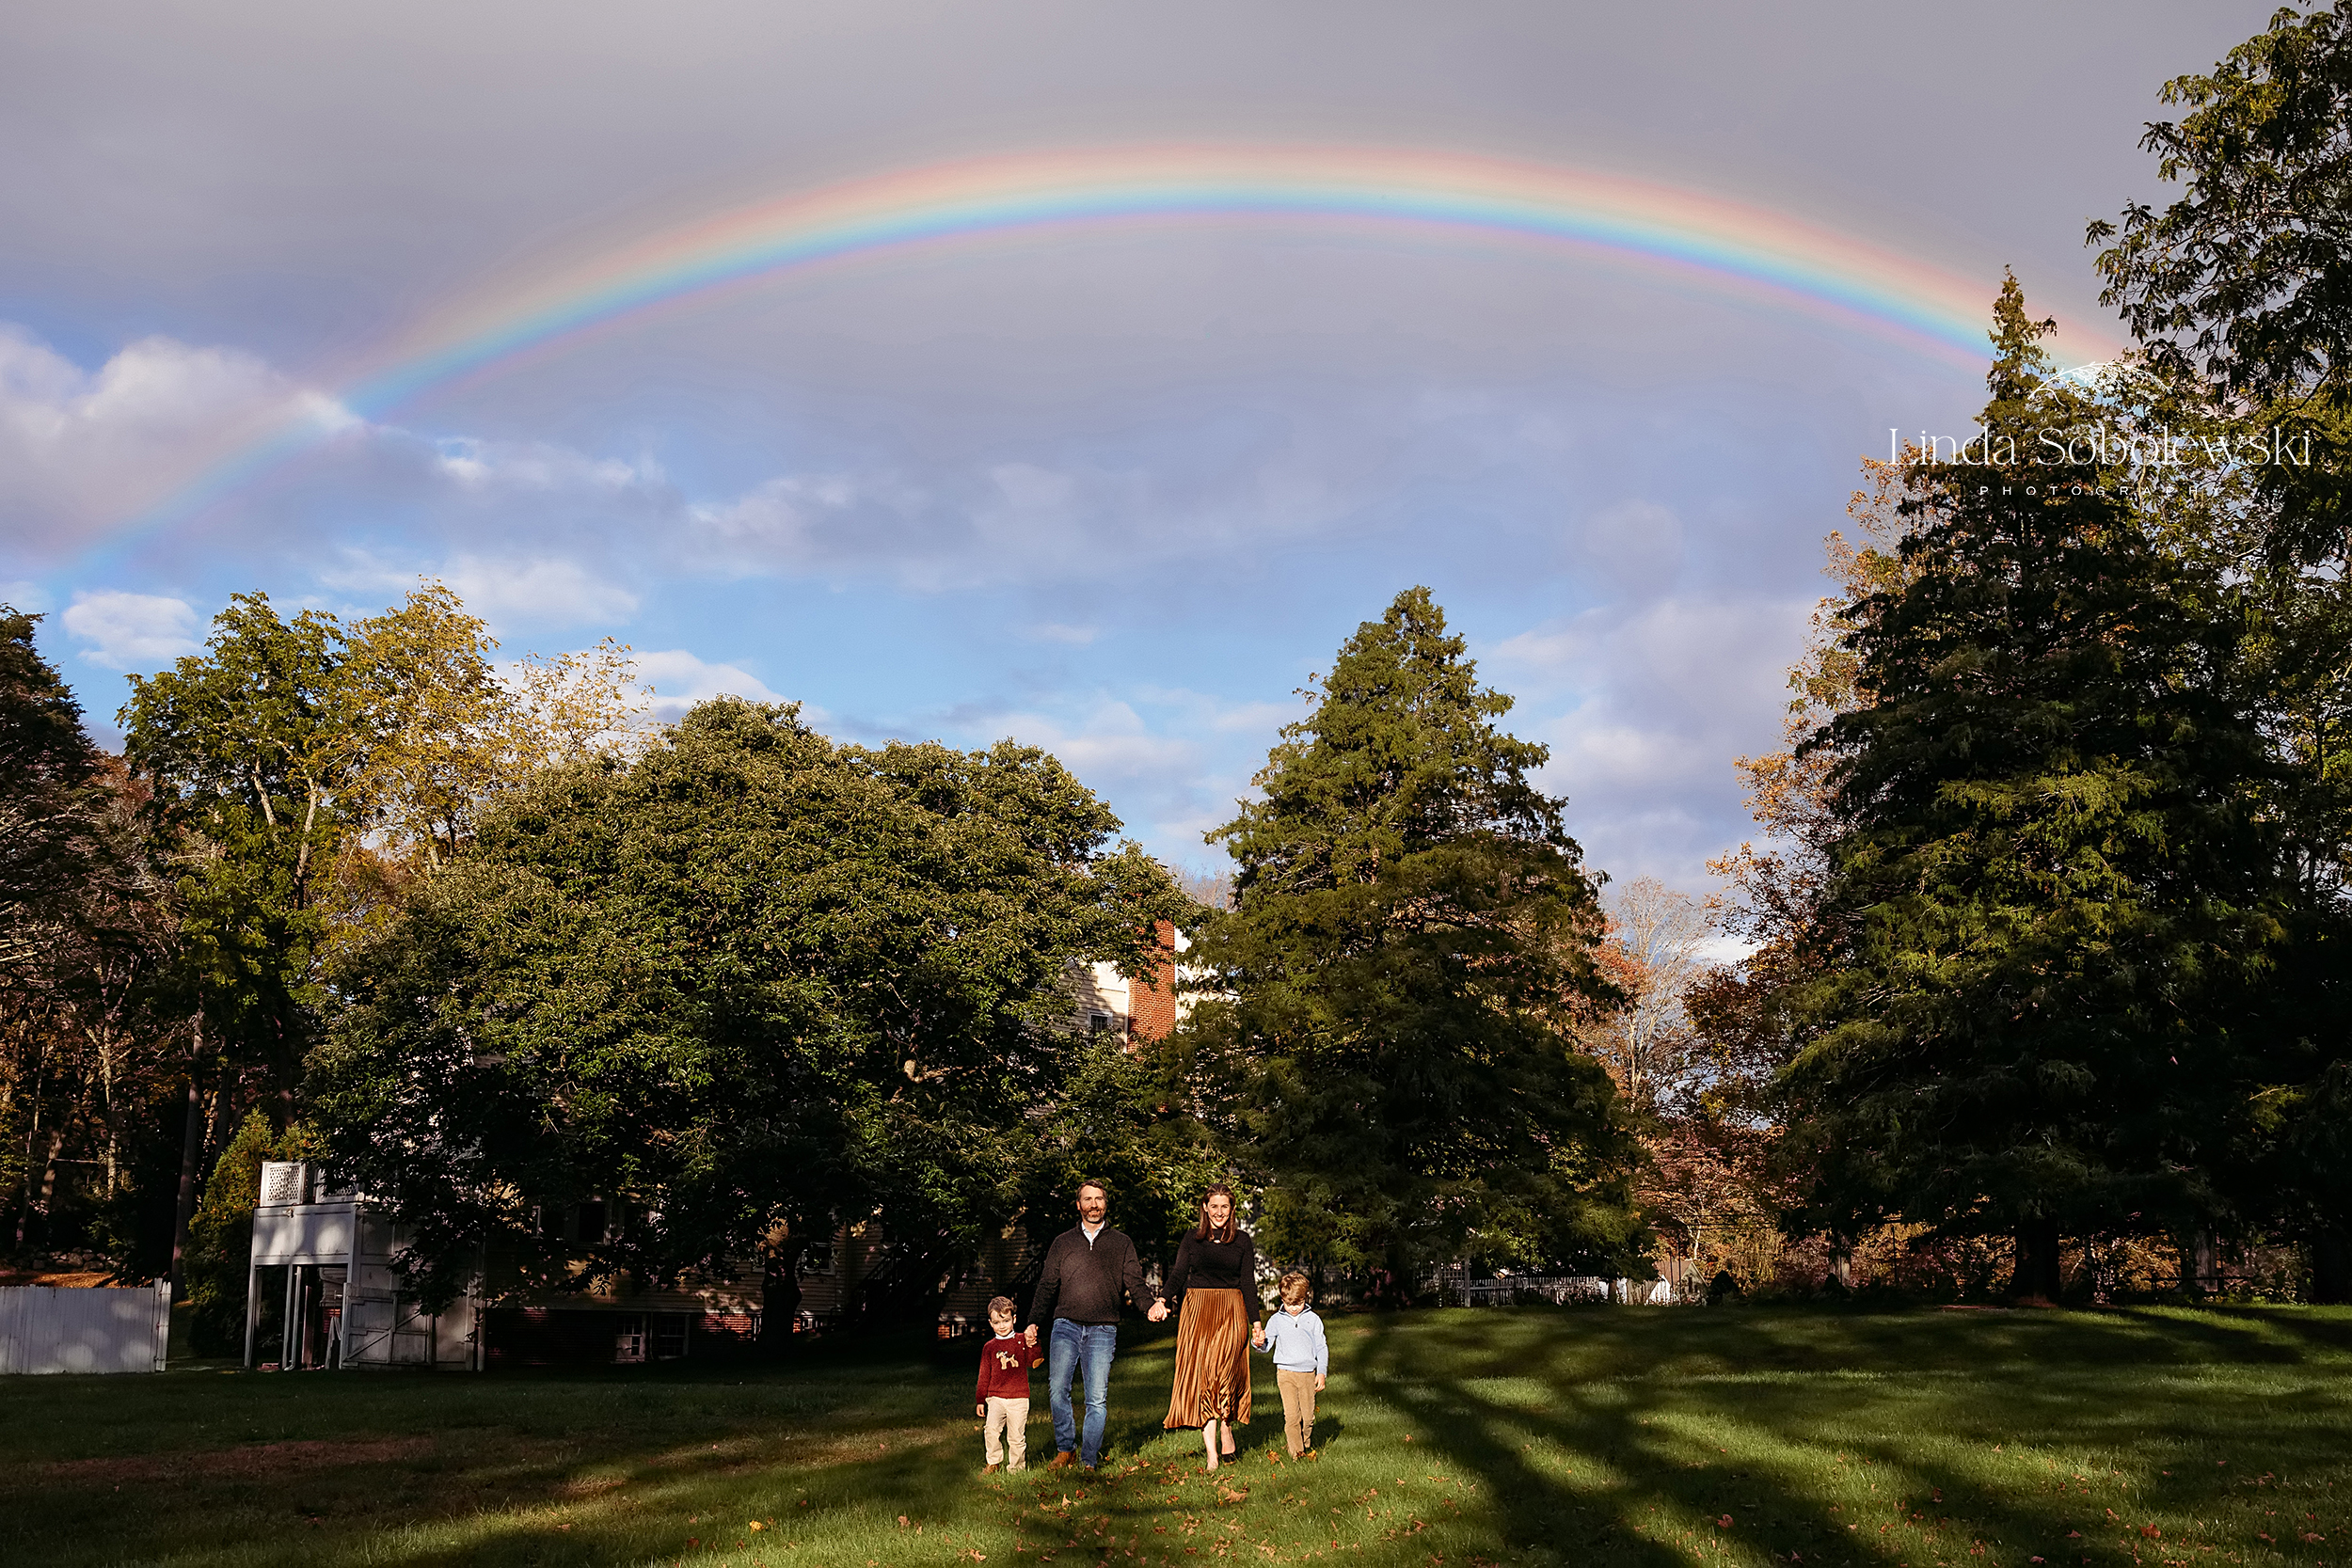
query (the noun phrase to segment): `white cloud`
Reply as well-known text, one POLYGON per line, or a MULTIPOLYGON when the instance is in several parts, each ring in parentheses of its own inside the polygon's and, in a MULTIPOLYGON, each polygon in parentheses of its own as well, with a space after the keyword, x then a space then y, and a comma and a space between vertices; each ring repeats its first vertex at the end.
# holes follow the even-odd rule
POLYGON ((578 489, 614 492, 661 483, 664 476, 659 465, 649 458, 635 462, 592 457, 569 448, 548 442, 494 442, 463 436, 447 438, 435 445, 434 468, 470 492, 501 489, 545 492, 578 489))
POLYGON ((117 671, 152 671, 199 649, 199 616, 188 603, 173 597, 108 591, 79 594, 60 618, 65 627, 83 646, 82 655, 93 663, 117 671))
POLYGON ((497 626, 507 621, 553 624, 605 623, 625 620, 634 613, 640 601, 635 593, 596 577, 576 561, 552 557, 500 560, 460 555, 446 563, 439 574, 484 619, 497 626))
POLYGON ((20 611, 40 612, 47 610, 49 601, 45 591, 37 583, 27 580, 0 582, 0 604, 7 604, 20 611))
POLYGON ((1093 626, 1051 623, 1039 623, 1026 627, 1026 635, 1036 641, 1057 642, 1076 646, 1087 646, 1096 641, 1100 634, 1099 628, 1093 626))
POLYGON ((1505 640, 1484 656, 1527 701, 1514 716, 1520 733, 1551 746, 1543 782, 1568 798, 1570 823, 1596 865, 1620 878, 1649 874, 1688 889, 1708 885, 1702 862, 1738 838, 1743 817, 1732 758, 1776 745, 1774 719, 1784 701, 1786 670, 1801 647, 1809 601, 1668 598, 1633 608, 1609 606, 1505 640))
POLYGON ((514 557, 490 557, 460 553, 432 566, 396 566, 378 556, 348 551, 343 565, 320 572, 320 581, 346 592, 380 593, 395 598, 414 588, 420 577, 440 579, 456 592, 469 610, 501 632, 516 626, 607 625, 629 619, 641 603, 638 594, 594 573, 579 561, 554 554, 514 557))
POLYGON ((335 400, 295 382, 247 353, 153 337, 128 343, 93 372, 85 370, 13 325, 0 324, 0 536, 25 547, 57 548, 151 508, 230 455, 287 429, 348 430, 358 421, 335 400))
MULTIPOLYGON (((770 689, 759 677, 733 664, 709 662, 684 649, 633 653, 638 677, 655 687, 654 717, 661 722, 673 722, 698 703, 725 694, 755 702, 779 703, 788 699, 770 689)), ((803 706, 803 717, 813 725, 821 724, 822 714, 803 706)))
POLYGON ((1198 769, 1199 748, 1189 740, 1154 733, 1131 705, 1115 699, 1102 701, 1073 721, 1035 713, 1009 714, 1000 721, 1000 730, 1025 743, 1049 751, 1092 786, 1101 789, 1117 783, 1188 778, 1198 769))

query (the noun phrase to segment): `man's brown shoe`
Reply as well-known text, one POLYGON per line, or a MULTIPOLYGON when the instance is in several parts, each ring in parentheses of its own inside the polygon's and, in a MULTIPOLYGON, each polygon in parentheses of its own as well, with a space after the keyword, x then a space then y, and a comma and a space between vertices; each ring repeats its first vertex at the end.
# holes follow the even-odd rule
POLYGON ((1048 1464, 1046 1467, 1050 1469, 1067 1467, 1075 1462, 1075 1457, 1072 1450, 1058 1450, 1056 1455, 1048 1464))
POLYGON ((986 1465, 983 1471, 984 1475, 997 1473, 1001 1467, 999 1464, 992 1463, 986 1465))

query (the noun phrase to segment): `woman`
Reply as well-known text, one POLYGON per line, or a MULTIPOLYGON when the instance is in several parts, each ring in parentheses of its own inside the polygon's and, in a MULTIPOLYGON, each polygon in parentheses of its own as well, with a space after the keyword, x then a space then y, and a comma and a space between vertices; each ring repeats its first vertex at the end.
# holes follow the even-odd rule
POLYGON ((1199 1426, 1202 1430, 1207 1470, 1217 1470, 1221 1457, 1235 1452, 1232 1424, 1249 1420, 1250 1385, 1249 1344, 1257 1287, 1254 1242, 1236 1223, 1234 1196, 1229 1187, 1213 1185, 1200 1200, 1199 1225, 1182 1242, 1168 1279, 1168 1297, 1179 1303, 1179 1328, 1171 1402, 1164 1425, 1168 1429, 1199 1426))

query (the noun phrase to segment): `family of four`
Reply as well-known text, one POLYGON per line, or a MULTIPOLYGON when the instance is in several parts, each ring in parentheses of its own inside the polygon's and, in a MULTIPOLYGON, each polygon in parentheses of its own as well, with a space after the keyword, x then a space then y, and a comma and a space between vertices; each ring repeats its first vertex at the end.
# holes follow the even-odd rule
POLYGON ((986 1421, 984 1446, 988 1470, 1025 1468, 1029 1368, 1044 1359, 1057 1451, 1050 1466, 1099 1465, 1107 1416, 1107 1389, 1122 1302, 1130 1302, 1158 1323, 1177 1302, 1178 1330, 1173 1387, 1164 1427, 1200 1429, 1209 1470, 1234 1452, 1233 1425, 1249 1421, 1252 1345, 1272 1355, 1284 1408, 1288 1450, 1295 1458, 1311 1448, 1316 1396, 1326 1386, 1329 1356, 1321 1321, 1311 1308, 1308 1276, 1294 1270, 1279 1281, 1282 1307, 1264 1325, 1255 1321, 1257 1256, 1251 1237, 1238 1226, 1233 1196, 1223 1184, 1210 1187, 1167 1275, 1167 1295, 1146 1301, 1143 1268, 1130 1238, 1107 1224, 1108 1192, 1091 1180, 1077 1189, 1078 1225, 1056 1238, 1047 1250, 1025 1331, 1016 1331, 1016 1304, 1001 1295, 988 1305, 994 1337, 983 1346, 976 1402, 986 1421), (1084 1382, 1083 1430, 1071 1402, 1073 1377, 1084 1382))

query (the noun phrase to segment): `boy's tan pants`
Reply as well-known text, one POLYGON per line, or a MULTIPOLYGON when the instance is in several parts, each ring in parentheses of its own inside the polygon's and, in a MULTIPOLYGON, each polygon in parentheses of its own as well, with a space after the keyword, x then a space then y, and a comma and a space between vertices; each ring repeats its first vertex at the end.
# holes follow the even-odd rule
POLYGON ((991 1465, 1003 1464, 1009 1471, 1025 1469, 1025 1426, 1031 1402, 1027 1398, 1014 1399, 990 1396, 985 1402, 984 1448, 986 1462, 991 1465))
POLYGON ((1277 1370, 1277 1380, 1284 1410, 1286 1445, 1291 1457, 1297 1458, 1311 1447, 1316 1399, 1314 1372, 1277 1370))

